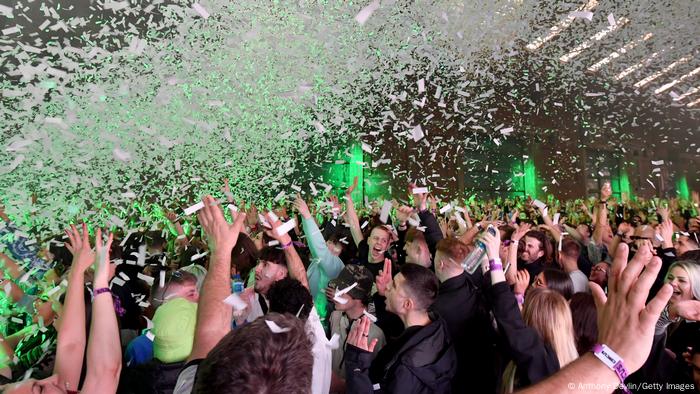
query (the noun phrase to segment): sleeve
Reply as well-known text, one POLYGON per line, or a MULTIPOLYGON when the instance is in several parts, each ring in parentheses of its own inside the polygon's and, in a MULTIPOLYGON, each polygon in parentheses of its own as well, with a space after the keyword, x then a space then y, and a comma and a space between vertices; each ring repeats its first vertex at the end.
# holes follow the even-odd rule
POLYGON ((403 393, 401 394, 409 393, 421 393, 425 392, 425 385, 412 373, 410 369, 403 364, 399 363, 393 374, 390 375, 388 380, 384 383, 384 387, 380 387, 382 393, 403 393))
POLYGON ((344 265, 341 260, 330 252, 320 231, 313 218, 302 219, 302 225, 304 232, 306 235, 311 255, 319 260, 320 264, 329 278, 334 278, 338 276, 344 265))
POLYGON ((425 233, 425 238, 431 254, 434 258, 437 243, 444 238, 438 222, 436 218, 429 210, 425 210, 418 213, 422 225, 426 226, 425 233))
POLYGON ((369 376, 369 368, 374 357, 373 353, 362 350, 352 345, 347 345, 345 352, 345 367, 346 389, 347 393, 373 393, 373 385, 369 376))
POLYGON ((532 328, 526 325, 523 320, 515 299, 506 282, 500 282, 491 287, 493 302, 493 311, 497 322, 502 333, 512 359, 520 370, 526 373, 530 384, 534 384, 542 380, 558 369, 558 361, 553 357, 557 365, 552 365, 544 343, 537 332, 532 328))

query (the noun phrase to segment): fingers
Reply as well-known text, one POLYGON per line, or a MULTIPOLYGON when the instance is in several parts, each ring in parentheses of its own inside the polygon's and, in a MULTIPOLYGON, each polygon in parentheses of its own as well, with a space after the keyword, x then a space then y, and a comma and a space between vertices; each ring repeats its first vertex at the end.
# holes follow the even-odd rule
POLYGON ((667 304, 673 293, 673 287, 669 284, 664 284, 655 296, 646 306, 642 311, 640 315, 640 322, 644 325, 653 327, 656 321, 658 320, 661 313, 667 304))
POLYGON ((628 300, 632 302, 640 307, 646 302, 649 292, 657 277, 662 265, 662 260, 658 257, 654 256, 653 258, 649 259, 644 270, 634 284, 628 296, 628 300))
POLYGON ((622 273, 618 284, 618 288, 623 294, 627 294, 632 285, 639 277, 642 270, 651 260, 652 255, 648 247, 645 246, 639 249, 632 260, 627 265, 625 269, 622 273))
POLYGON ((597 310, 600 312, 606 303, 607 301, 607 297, 604 291, 598 284, 593 282, 589 282, 589 284, 597 310))
POLYGON ((623 272, 627 265, 627 261, 629 250, 627 244, 623 243, 620 243, 617 248, 616 252, 610 272, 609 277, 608 284, 608 288, 610 293, 616 291, 618 279, 621 273, 623 272))
POLYGON ((378 342, 378 338, 374 338, 370 344, 369 345, 367 350, 370 352, 374 352, 374 350, 378 342))

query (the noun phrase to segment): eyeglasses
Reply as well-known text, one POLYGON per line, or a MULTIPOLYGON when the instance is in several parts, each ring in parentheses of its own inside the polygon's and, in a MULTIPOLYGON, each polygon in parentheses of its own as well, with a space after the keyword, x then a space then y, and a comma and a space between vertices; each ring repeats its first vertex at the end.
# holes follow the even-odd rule
POLYGON ((629 237, 632 241, 641 240, 651 240, 651 238, 647 237, 635 236, 631 236, 629 237))
POLYGON ((607 274, 607 270, 605 268, 599 267, 594 267, 590 270, 593 272, 602 272, 606 274, 607 274))

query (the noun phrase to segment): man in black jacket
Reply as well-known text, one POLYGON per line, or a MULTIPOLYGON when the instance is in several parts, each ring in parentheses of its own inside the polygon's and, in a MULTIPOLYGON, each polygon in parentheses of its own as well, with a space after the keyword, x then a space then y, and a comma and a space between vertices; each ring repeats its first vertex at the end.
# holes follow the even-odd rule
POLYGON ((497 385, 496 366, 494 356, 497 352, 495 348, 496 334, 491 325, 488 313, 484 307, 481 291, 461 265, 469 253, 468 246, 453 237, 438 241, 435 259, 435 271, 440 284, 438 297, 432 307, 445 321, 457 354, 458 371, 452 382, 453 392, 466 391, 484 393, 495 393, 497 385))
POLYGON ((457 365, 456 354, 452 346, 449 333, 443 320, 428 310, 437 297, 438 281, 434 274, 427 268, 414 264, 407 264, 401 268, 401 272, 390 281, 380 276, 377 280, 378 287, 390 282, 385 290, 387 310, 399 316, 406 329, 399 338, 385 346, 372 362, 372 352, 377 340, 368 343, 369 320, 364 316, 360 324, 355 324, 348 337, 345 363, 347 391, 351 393, 449 393, 451 389, 451 381, 456 372, 457 365))

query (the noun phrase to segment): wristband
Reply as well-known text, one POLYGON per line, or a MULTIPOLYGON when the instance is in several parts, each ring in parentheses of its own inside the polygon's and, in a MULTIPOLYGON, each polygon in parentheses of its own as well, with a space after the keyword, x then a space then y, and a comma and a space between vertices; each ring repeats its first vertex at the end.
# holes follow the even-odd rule
POLYGON ((483 225, 481 223, 477 223, 476 226, 479 231, 482 231, 483 229, 483 225))
POLYGON ((519 244, 519 240, 515 240, 511 239, 510 245, 517 245, 519 244))
POLYGON ((99 295, 105 293, 109 293, 112 291, 108 288, 98 288, 100 289, 95 289, 93 292, 93 298, 94 298, 99 295))
POLYGON ((497 259, 490 259, 489 262, 489 269, 492 271, 502 271, 503 269, 503 267, 500 259, 496 258, 497 259))
POLYGON ((519 293, 514 293, 515 297, 518 304, 519 305, 523 305, 525 300, 524 295, 525 294, 519 293))
POLYGON ((282 248, 283 250, 288 248, 293 245, 293 241, 290 241, 290 242, 281 246, 281 250, 282 248))
POLYGON ((592 350, 595 356, 605 364, 609 368, 615 372, 620 381, 622 390, 628 394, 630 393, 629 389, 625 386, 624 381, 628 375, 628 371, 624 366, 622 358, 611 349, 604 344, 596 344, 592 350))

